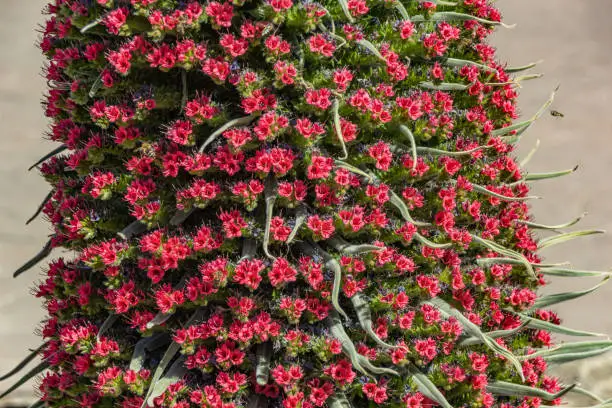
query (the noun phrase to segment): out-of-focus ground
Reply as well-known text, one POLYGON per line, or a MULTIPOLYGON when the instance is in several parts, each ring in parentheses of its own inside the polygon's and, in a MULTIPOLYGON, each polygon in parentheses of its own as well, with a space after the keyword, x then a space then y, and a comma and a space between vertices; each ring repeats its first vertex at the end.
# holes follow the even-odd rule
MULTIPOLYGON (((515 30, 500 29, 494 38, 500 57, 515 66, 539 60, 544 60, 533 72, 545 72, 545 78, 524 83, 520 100, 521 111, 527 117, 537 110, 558 83, 562 86, 552 107, 566 115, 561 119, 547 114, 526 133, 517 151, 524 156, 540 138, 541 146, 527 168, 535 172, 565 169, 580 163, 580 171, 563 179, 544 181, 534 184, 533 193, 545 199, 533 202, 533 210, 538 222, 555 224, 566 221, 587 210, 589 214, 581 226, 602 228, 611 231, 608 235, 584 238, 544 251, 547 261, 569 261, 579 268, 605 270, 612 265, 612 95, 612 24, 608 21, 612 10, 612 1, 538 0, 501 0, 497 3, 503 12, 507 23, 517 23, 515 30)), ((49 231, 45 223, 38 220, 26 227, 22 225, 49 191, 36 172, 27 173, 26 168, 43 154, 54 146, 40 138, 46 125, 39 103, 45 82, 39 75, 41 60, 38 50, 33 46, 38 35, 33 28, 43 19, 39 11, 45 2, 38 0, 2 0, 0 19, 0 154, 0 302, 0 372, 5 372, 21 359, 26 348, 37 346, 40 341, 33 333, 43 313, 37 300, 29 293, 38 268, 15 280, 11 277, 12 271, 41 248, 49 231)), ((607 285, 594 294, 557 307, 567 326, 612 334, 612 285, 607 285)), ((605 397, 612 397, 612 357, 605 356, 559 369, 567 381, 580 381, 605 397)), ((557 278, 545 292, 571 291, 589 287, 597 283, 596 279, 557 278)), ((32 398, 30 389, 25 388, 12 399, 14 403, 32 398)), ((10 385, 0 382, 0 391, 10 385)))

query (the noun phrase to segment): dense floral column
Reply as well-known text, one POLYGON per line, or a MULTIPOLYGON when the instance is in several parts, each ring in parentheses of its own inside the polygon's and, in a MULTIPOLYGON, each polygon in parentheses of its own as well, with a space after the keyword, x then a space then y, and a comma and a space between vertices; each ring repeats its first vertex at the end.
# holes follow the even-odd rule
POLYGON ((591 335, 562 327, 548 307, 578 294, 538 297, 535 291, 546 275, 577 276, 582 273, 540 263, 536 250, 574 237, 566 233, 537 243, 531 229, 547 227, 529 221, 527 181, 563 174, 524 175, 512 154, 513 144, 539 115, 515 125, 518 78, 510 74, 532 66, 511 69, 496 61, 494 49, 484 41, 501 20, 499 12, 486 1, 326 0, 321 2, 282 0, 189 1, 168 0, 56 0, 46 8, 49 15, 40 46, 48 60, 45 72, 50 89, 44 107, 52 122, 48 137, 62 145, 36 164, 53 189, 40 208, 53 225, 52 237, 40 254, 18 271, 19 275, 60 246, 70 251, 51 263, 35 295, 42 298, 49 315, 42 325, 41 363, 25 376, 42 373, 39 407, 293 408, 340 407, 480 407, 525 408, 560 402, 559 396, 573 389, 544 374, 548 364, 598 354, 612 345, 605 340, 551 348, 551 333, 591 335))

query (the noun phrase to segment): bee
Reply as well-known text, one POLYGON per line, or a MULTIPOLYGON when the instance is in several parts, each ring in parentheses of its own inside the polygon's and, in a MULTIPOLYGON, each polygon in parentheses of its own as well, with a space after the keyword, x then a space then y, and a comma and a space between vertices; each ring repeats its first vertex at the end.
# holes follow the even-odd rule
POLYGON ((564 116, 564 114, 560 112, 555 110, 552 110, 551 109, 550 114, 555 117, 559 117, 563 118, 564 116))

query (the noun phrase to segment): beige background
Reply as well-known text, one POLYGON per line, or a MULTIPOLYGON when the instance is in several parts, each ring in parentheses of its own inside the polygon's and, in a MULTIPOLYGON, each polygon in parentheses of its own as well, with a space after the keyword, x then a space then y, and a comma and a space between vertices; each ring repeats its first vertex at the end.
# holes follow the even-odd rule
MULTIPOLYGON (((612 0, 500 0, 497 5, 502 9, 507 23, 517 23, 515 30, 501 29, 493 39, 501 57, 515 66, 544 59, 534 72, 545 72, 545 78, 524 83, 520 100, 521 112, 530 116, 546 99, 557 83, 562 85, 553 107, 566 115, 562 120, 546 115, 527 132, 519 148, 519 153, 528 152, 537 140, 541 140, 541 148, 527 168, 532 171, 551 171, 581 165, 580 172, 561 180, 543 181, 534 186, 534 193, 545 198, 533 203, 533 210, 539 223, 562 223, 586 210, 590 213, 581 226, 602 228, 612 232, 612 183, 608 180, 612 170, 612 27, 610 22, 612 0)), ((39 51, 33 47, 38 34, 33 29, 42 18, 39 12, 43 4, 40 0, 1 0, 0 31, 0 122, 2 133, 0 140, 0 296, 0 372, 5 372, 22 357, 25 348, 37 346, 40 342, 33 334, 42 313, 38 300, 30 296, 30 288, 38 272, 34 270, 16 280, 11 277, 12 271, 42 247, 49 230, 45 223, 38 220, 26 228, 23 224, 49 190, 36 172, 27 173, 26 168, 54 145, 40 140, 46 124, 39 103, 44 82, 39 74, 41 61, 39 51)), ((612 334, 612 284, 595 294, 557 308, 568 326, 612 334)), ((554 247, 544 253, 548 261, 571 261, 575 267, 605 269, 612 267, 612 233, 554 247)), ((566 368, 564 373, 568 379, 577 378, 612 398, 612 366, 605 358, 566 368)), ((586 288, 597 282, 592 279, 577 280, 558 278, 546 291, 562 291, 586 288)), ((27 388, 17 398, 29 398, 30 394, 27 388)), ((0 382, 0 391, 9 386, 0 382)))

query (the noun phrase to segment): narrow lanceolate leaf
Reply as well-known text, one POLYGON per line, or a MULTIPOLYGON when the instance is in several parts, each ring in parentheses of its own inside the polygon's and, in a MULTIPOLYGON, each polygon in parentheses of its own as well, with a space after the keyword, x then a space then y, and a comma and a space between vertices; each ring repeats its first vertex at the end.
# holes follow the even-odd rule
POLYGON ((576 386, 569 392, 571 393, 578 394, 589 397, 590 398, 600 403, 604 403, 604 399, 600 397, 592 392, 588 390, 578 386, 576 386))
POLYGON ((535 145, 526 156, 522 159, 520 163, 520 167, 523 168, 529 163, 534 156, 535 154, 538 150, 540 146, 540 141, 538 138, 535 145))
POLYGON ((434 298, 427 302, 439 309, 445 315, 454 317, 463 326, 467 333, 474 337, 481 339, 484 344, 494 352, 504 357, 515 366, 522 380, 524 380, 521 363, 514 354, 483 333, 479 327, 468 319, 462 313, 440 298, 434 298))
POLYGON ((338 138, 340 144, 343 151, 343 155, 339 158, 342 160, 348 159, 348 151, 345 143, 341 125, 340 117, 339 112, 339 100, 335 99, 332 105, 333 118, 334 124, 334 128, 338 138))
POLYGON ((342 9, 345 16, 350 23, 352 23, 355 21, 354 20, 349 9, 348 4, 346 0, 338 0, 338 2, 340 5, 342 9))
POLYGON ((358 292, 350 298, 358 318, 360 324, 363 330, 367 333, 370 338, 380 346, 384 348, 394 348, 395 346, 388 344, 382 340, 380 338, 374 331, 372 327, 372 318, 370 308, 368 302, 360 292, 358 292))
POLYGON ((540 350, 528 355, 519 356, 519 359, 524 360, 540 357, 551 363, 556 363, 560 364, 592 357, 599 355, 612 350, 612 340, 604 340, 600 341, 571 343, 569 343, 548 349, 540 350))
POLYGON ((48 159, 62 152, 68 148, 66 145, 61 145, 55 149, 45 155, 38 160, 32 165, 28 168, 28 171, 32 170, 32 169, 46 161, 48 159))
POLYGON ((336 311, 342 315, 345 319, 349 319, 347 315, 342 308, 339 303, 339 297, 342 284, 342 270, 339 262, 332 258, 333 259, 328 259, 325 263, 326 268, 332 272, 334 277, 333 279, 332 294, 331 298, 332 304, 336 311))
POLYGON ((496 395, 514 397, 538 397, 548 402, 561 397, 571 391, 575 386, 574 384, 563 388, 559 391, 555 393, 549 393, 539 388, 531 387, 526 385, 500 381, 488 383, 486 388, 488 392, 496 395))
POLYGON ((346 332, 343 327, 341 318, 335 310, 331 310, 327 319, 327 325, 331 335, 341 343, 343 352, 350 359, 354 369, 367 376, 371 376, 371 374, 361 365, 360 356, 357 352, 354 344, 346 332))
POLYGON ((524 66, 510 67, 505 68, 505 72, 510 73, 515 73, 525 71, 535 67, 536 66, 542 62, 541 60, 539 61, 530 63, 524 66))
POLYGON ((413 163, 412 164, 412 170, 415 170, 417 165, 417 148, 415 139, 413 134, 410 130, 409 128, 404 125, 400 125, 399 127, 400 131, 403 135, 407 137, 410 143, 413 163))
POLYGON ((429 81, 419 83, 419 86, 425 89, 433 90, 448 91, 462 91, 468 89, 469 85, 457 83, 443 83, 435 84, 429 81))
POLYGON ((296 210, 295 223, 293 228, 291 232, 286 241, 287 245, 291 244, 297 235, 300 229, 303 225, 307 217, 307 211, 305 206, 300 204, 296 210))
POLYGON ((579 166, 572 167, 574 168, 559 171, 542 173, 529 173, 524 176, 524 181, 536 181, 540 180, 556 178, 571 174, 578 170, 579 166))
MULTIPOLYGON (((509 337, 516 334, 528 325, 528 321, 524 321, 521 325, 516 328, 507 330, 499 330, 487 332, 484 334, 488 337, 492 339, 509 337)), ((474 337, 470 337, 463 340, 459 343, 459 346, 465 347, 478 344, 482 344, 483 342, 482 338, 474 337)))
POLYGON ((382 55, 378 49, 369 41, 364 39, 357 41, 357 45, 358 44, 367 50, 381 60, 381 61, 386 62, 386 60, 382 55))
POLYGON ((103 21, 103 17, 100 17, 96 19, 87 24, 80 29, 81 34, 83 34, 87 32, 87 31, 101 23, 103 21))
POLYGON ((484 24, 496 25, 500 25, 506 28, 513 28, 515 25, 508 25, 502 22, 494 21, 485 19, 472 15, 463 13, 447 11, 448 12, 438 12, 434 13, 430 16, 430 20, 437 21, 463 21, 474 20, 484 24))
POLYGON ((486 65, 472 61, 454 58, 445 58, 440 62, 444 65, 452 67, 456 67, 460 68, 464 66, 473 66, 478 68, 486 72, 496 73, 497 70, 486 65))
POLYGON ((476 184, 472 184, 473 189, 478 192, 482 194, 488 195, 506 201, 522 201, 540 198, 536 196, 513 197, 503 195, 492 191, 483 186, 478 185, 476 184))
POLYGON ((422 373, 419 368, 410 363, 408 366, 409 374, 415 383, 418 389, 423 395, 432 400, 436 402, 443 408, 454 408, 447 400, 442 393, 437 387, 430 379, 427 375, 422 373))
POLYGON ((113 313, 112 312, 105 320, 98 331, 97 336, 99 340, 115 323, 119 318, 119 316, 113 313))
POLYGON ((229 121, 220 127, 211 134, 210 135, 201 146, 199 149, 200 154, 204 151, 208 145, 215 141, 217 137, 227 130, 236 127, 249 125, 256 117, 255 114, 243 117, 234 119, 229 121))
POLYGON ((141 338, 136 344, 130 360, 129 369, 135 371, 140 371, 144 366, 145 361, 147 357, 147 353, 162 347, 170 342, 170 336, 166 333, 156 333, 149 337, 141 338))
POLYGON ((352 408, 352 406, 344 394, 340 393, 335 393, 330 396, 326 402, 329 408, 352 408))
POLYGON ((53 189, 52 191, 50 191, 37 208, 34 214, 27 220, 25 224, 28 225, 40 214, 47 203, 52 197, 54 193, 53 189))
POLYGON ((555 245, 566 242, 579 237, 605 233, 605 230, 584 230, 578 231, 570 232, 554 236, 544 239, 540 240, 538 244, 538 248, 543 249, 555 245))
MULTIPOLYGON (((161 378, 170 363, 179 351, 181 347, 180 345, 173 341, 168 347, 154 372, 148 389, 144 397, 143 403, 140 408, 145 408, 148 404, 149 397, 151 396, 155 389, 157 383, 161 378)), ((188 327, 195 323, 196 321, 201 319, 204 313, 204 309, 200 308, 193 313, 193 314, 183 327, 188 327)))
POLYGON ((41 400, 38 400, 28 407, 29 408, 39 408, 44 406, 45 405, 45 401, 41 400))
POLYGON ((467 156, 471 155, 476 152, 490 148, 492 146, 479 146, 475 148, 467 150, 459 151, 453 151, 417 146, 417 152, 425 153, 434 156, 449 156, 454 157, 467 156))
POLYGON ((147 225, 139 220, 137 220, 131 223, 118 233, 119 237, 124 240, 128 240, 137 235, 141 234, 147 230, 147 225))
POLYGON ((31 353, 26 356, 20 363, 7 373, 0 376, 0 381, 3 381, 11 377, 19 372, 40 354, 40 352, 48 345, 47 341, 37 348, 31 351, 31 353))
POLYGON ((537 279, 535 272, 531 264, 524 255, 517 252, 504 247, 498 244, 493 241, 482 238, 476 235, 472 234, 473 241, 484 246, 489 249, 500 254, 517 260, 521 262, 525 267, 528 273, 535 279, 537 279))
POLYGON ((586 212, 572 220, 568 222, 563 224, 553 225, 548 225, 536 223, 529 221, 521 220, 517 220, 518 223, 524 224, 532 228, 545 230, 549 230, 553 231, 571 227, 581 221, 587 214, 586 212))
POLYGON ((526 314, 517 314, 524 320, 526 321, 528 327, 532 329, 545 330, 549 332, 554 333, 572 336, 582 336, 587 337, 591 336, 595 337, 600 336, 605 336, 605 334, 591 332, 578 330, 569 328, 549 322, 527 316, 526 314))
POLYGON ((39 364, 33 368, 26 374, 10 387, 0 395, 0 400, 14 391, 20 387, 28 381, 36 376, 45 370, 49 367, 49 363, 45 361, 39 364))
POLYGON ((545 275, 561 277, 579 277, 602 276, 611 276, 612 272, 608 271, 597 271, 579 270, 575 270, 566 268, 558 267, 551 267, 549 268, 541 268, 538 272, 545 275))
POLYGON ((270 365, 273 348, 271 342, 266 342, 258 344, 256 352, 256 380, 258 385, 264 386, 268 384, 270 371, 270 365))
POLYGON ((151 329, 157 326, 159 326, 163 324, 169 320, 174 314, 174 312, 161 313, 161 312, 156 315, 148 322, 147 321, 146 327, 147 329, 151 329))
POLYGON ((600 283, 593 287, 589 289, 581 291, 567 292, 560 293, 551 295, 543 296, 537 299, 534 304, 530 310, 532 310, 544 308, 560 303, 574 299, 587 295, 595 291, 605 284, 610 278, 610 276, 606 276, 600 283))
POLYGON ((546 110, 552 103, 555 97, 559 87, 557 86, 549 98, 544 104, 536 113, 536 114, 529 119, 503 128, 493 130, 490 135, 497 136, 501 136, 508 135, 512 131, 517 131, 518 136, 528 129, 535 121, 539 119, 546 110))
POLYGON ((166 374, 165 374, 152 386, 151 391, 146 402, 148 406, 154 406, 154 400, 165 392, 168 388, 171 385, 182 379, 183 376, 187 373, 187 369, 184 364, 185 364, 186 356, 182 356, 177 358, 170 368, 166 374))
POLYGON ((49 240, 44 246, 39 253, 38 253, 31 259, 19 268, 13 273, 13 277, 15 278, 27 271, 33 267, 45 258, 51 253, 52 249, 52 240, 49 240))
POLYGON ((266 222, 264 232, 264 237, 262 245, 264 253, 267 257, 273 259, 277 259, 269 253, 269 249, 270 235, 272 219, 274 209, 274 205, 277 197, 277 185, 275 177, 269 176, 266 182, 264 192, 266 208, 266 222))

